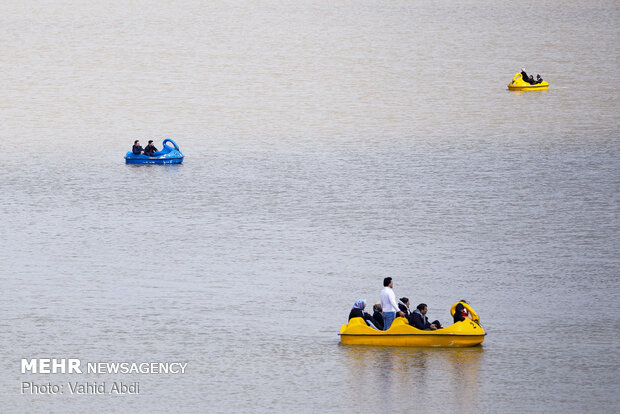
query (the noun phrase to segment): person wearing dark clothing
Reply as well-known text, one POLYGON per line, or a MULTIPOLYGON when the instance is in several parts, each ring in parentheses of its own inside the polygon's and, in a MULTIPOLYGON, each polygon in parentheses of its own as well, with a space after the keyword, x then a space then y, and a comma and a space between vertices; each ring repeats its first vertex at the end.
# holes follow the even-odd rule
POLYGON ((538 84, 542 83, 543 79, 542 78, 538 73, 537 76, 535 83, 538 84))
POLYGON ((142 153, 143 151, 143 149, 141 145, 140 144, 139 140, 135 140, 132 149, 133 154, 138 155, 142 153))
POLYGON ((398 308, 403 312, 405 317, 406 317, 412 313, 410 309, 410 302, 408 298, 407 297, 403 297, 399 299, 398 308))
POLYGON ((437 321, 432 322, 434 323, 429 323, 427 316, 426 318, 427 309, 427 305, 423 303, 418 305, 416 310, 411 313, 408 318, 409 324, 420 330, 431 330, 442 329, 441 324, 437 321))
POLYGON ((383 325, 384 327, 383 320, 381 304, 380 303, 376 303, 373 307, 373 313, 372 318, 374 319, 375 323, 375 324, 379 330, 383 330, 383 325))
POLYGON ((152 144, 154 142, 151 140, 150 139, 147 146, 144 150, 144 155, 150 156, 154 156, 154 153, 158 151, 156 147, 152 144))
POLYGON ((454 320, 454 323, 461 321, 465 321, 466 317, 463 315, 466 311, 465 308, 462 303, 459 302, 455 307, 455 311, 453 316, 454 320))
POLYGON ((366 305, 366 301, 363 299, 359 299, 361 300, 356 301, 353 307, 350 312, 349 316, 349 320, 356 317, 360 317, 364 319, 368 325, 375 329, 379 330, 378 329, 372 316, 364 311, 366 305))
POLYGON ((521 72, 522 78, 523 81, 529 83, 530 83, 529 78, 530 80, 530 76, 528 75, 527 74, 524 67, 523 67, 521 72))

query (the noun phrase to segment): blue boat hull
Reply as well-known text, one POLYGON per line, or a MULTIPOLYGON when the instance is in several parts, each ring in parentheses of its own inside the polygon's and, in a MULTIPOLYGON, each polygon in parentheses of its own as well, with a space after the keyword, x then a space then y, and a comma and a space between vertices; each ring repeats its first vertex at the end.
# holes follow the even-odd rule
POLYGON ((125 156, 126 164, 177 164, 182 163, 184 157, 176 143, 170 139, 165 139, 162 144, 163 146, 162 150, 153 154, 153 156, 148 156, 141 154, 134 154, 130 150, 125 156), (168 142, 174 146, 173 148, 167 145, 168 142))
POLYGON ((182 163, 183 158, 168 158, 150 157, 141 155, 143 156, 126 157, 126 164, 175 164, 182 163))

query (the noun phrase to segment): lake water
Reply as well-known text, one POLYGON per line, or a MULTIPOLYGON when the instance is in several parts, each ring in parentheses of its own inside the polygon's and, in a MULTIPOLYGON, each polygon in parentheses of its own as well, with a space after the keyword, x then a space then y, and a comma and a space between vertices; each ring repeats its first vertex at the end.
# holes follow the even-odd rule
POLYGON ((0 3, 0 114, 3 157, 0 169, 0 412, 414 412, 425 413, 618 412, 620 275, 620 123, 618 90, 620 5, 613 1, 398 1, 211 1, 128 2, 52 1, 25 2, 11 0, 0 3), (341 346, 337 334, 355 300, 377 301, 384 276, 393 276, 395 293, 429 305, 429 317, 450 324, 449 306, 463 297, 474 305, 488 334, 481 348, 433 349, 341 346), (78 358, 83 361, 188 362, 185 374, 21 374, 21 358, 78 358), (122 158, 135 139, 160 141, 171 136, 187 157, 179 166, 127 166, 122 158), (69 395, 66 382, 139 382, 139 395, 69 395), (522 66, 551 83, 548 91, 512 93, 505 86, 522 66), (22 395, 21 383, 66 384, 63 395, 22 395))

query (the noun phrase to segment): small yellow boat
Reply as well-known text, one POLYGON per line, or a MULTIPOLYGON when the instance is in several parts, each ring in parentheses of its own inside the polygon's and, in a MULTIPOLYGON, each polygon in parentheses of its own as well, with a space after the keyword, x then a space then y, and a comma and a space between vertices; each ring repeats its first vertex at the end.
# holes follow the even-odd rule
MULTIPOLYGON (((378 331, 367 325, 363 318, 353 318, 346 324, 341 327, 339 335, 342 345, 372 345, 395 346, 426 347, 469 347, 478 345, 482 343, 486 334, 479 322, 477 314, 468 304, 463 303, 464 307, 468 310, 472 318, 467 318, 463 321, 457 322, 450 326, 436 330, 420 330, 408 324, 407 318, 397 317, 387 331, 378 331)), ((455 304, 451 307, 451 313, 454 314, 455 304)))
POLYGON ((549 85, 548 82, 543 80, 540 84, 531 84, 523 80, 521 73, 517 73, 512 80, 508 85, 508 90, 541 90, 548 89, 549 85))

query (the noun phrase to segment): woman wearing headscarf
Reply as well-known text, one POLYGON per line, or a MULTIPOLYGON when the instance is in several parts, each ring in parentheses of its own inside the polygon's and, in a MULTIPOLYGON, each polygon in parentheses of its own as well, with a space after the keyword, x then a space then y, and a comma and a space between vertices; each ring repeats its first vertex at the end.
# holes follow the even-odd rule
POLYGON ((378 329, 372 316, 368 313, 364 312, 366 305, 366 299, 360 299, 354 303, 354 305, 350 312, 349 316, 349 320, 356 317, 360 317, 364 319, 368 325, 375 329, 379 330, 378 329))

